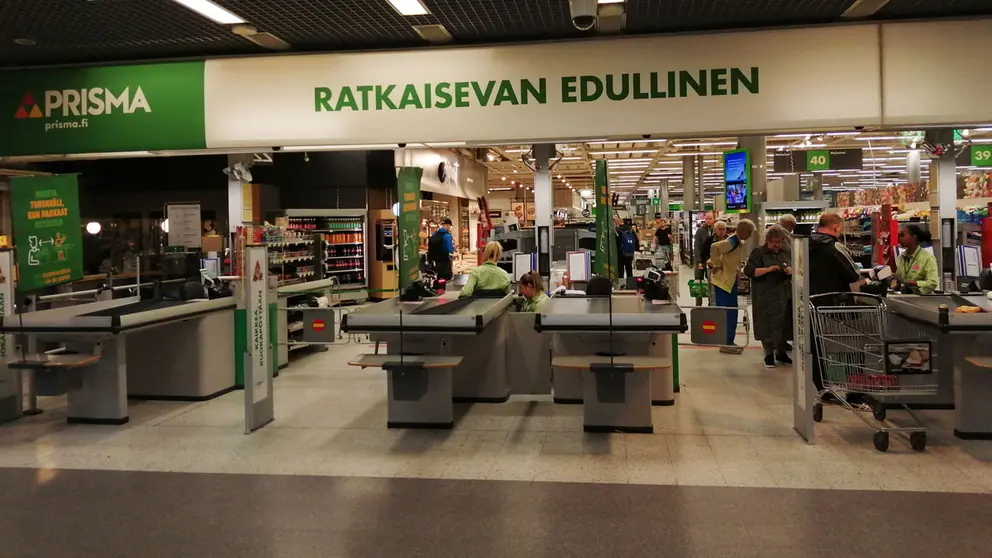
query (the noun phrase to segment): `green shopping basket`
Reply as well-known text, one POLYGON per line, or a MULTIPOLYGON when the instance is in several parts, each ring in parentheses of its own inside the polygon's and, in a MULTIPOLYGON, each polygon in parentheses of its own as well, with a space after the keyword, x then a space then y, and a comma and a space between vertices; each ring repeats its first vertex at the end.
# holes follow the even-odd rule
POLYGON ((690 291, 690 296, 694 298, 708 298, 710 291, 710 284, 705 281, 690 280, 688 283, 690 291))

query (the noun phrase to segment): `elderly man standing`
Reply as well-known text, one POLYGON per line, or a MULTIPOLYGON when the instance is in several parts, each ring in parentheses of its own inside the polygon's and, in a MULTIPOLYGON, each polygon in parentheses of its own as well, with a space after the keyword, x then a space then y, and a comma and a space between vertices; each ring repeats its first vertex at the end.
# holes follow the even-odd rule
MULTIPOLYGON (((708 247, 713 243, 709 241, 713 235, 713 229, 715 221, 715 214, 712 212, 706 212, 704 216, 704 223, 698 228, 693 236, 693 262, 695 266, 695 279, 699 281, 703 280, 706 275, 705 267, 710 256, 708 247)), ((702 305, 702 298, 696 298, 696 306, 702 305)))

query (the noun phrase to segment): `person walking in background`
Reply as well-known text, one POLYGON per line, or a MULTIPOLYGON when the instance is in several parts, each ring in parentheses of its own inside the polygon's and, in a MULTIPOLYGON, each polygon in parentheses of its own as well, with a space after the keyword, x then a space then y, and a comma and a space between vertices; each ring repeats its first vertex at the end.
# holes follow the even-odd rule
POLYGON ((790 322, 792 281, 791 255, 784 248, 789 233, 778 225, 773 225, 765 231, 763 243, 751 252, 744 267, 744 274, 751 279, 751 287, 755 338, 761 342, 764 352, 764 363, 767 368, 773 368, 776 361, 791 365, 792 361, 786 353, 788 340, 791 336, 790 322))
MULTIPOLYGON (((755 224, 747 219, 742 219, 738 221, 736 232, 725 239, 715 242, 711 248, 710 261, 712 268, 712 283, 714 295, 715 306, 738 309, 738 278, 744 258, 744 250, 742 244, 750 238, 756 229, 755 224)), ((734 346, 734 340, 736 333, 738 310, 728 311, 727 332, 727 348, 734 346)))
POLYGON ((660 219, 657 224, 655 235, 655 243, 656 247, 665 257, 666 261, 671 262, 672 252, 672 231, 670 226, 664 219, 660 219))
POLYGON ((452 225, 450 218, 444 218, 440 227, 430 238, 428 244, 428 260, 440 279, 451 280, 453 277, 453 271, 452 267, 451 256, 454 252, 453 240, 449 230, 452 225))
POLYGON ((923 229, 919 225, 911 224, 901 229, 898 238, 902 251, 897 259, 895 277, 904 293, 913 294, 931 294, 938 286, 938 271, 935 256, 923 248, 922 244, 931 241, 931 234, 923 229))
POLYGON ((785 214, 780 217, 778 221, 778 225, 786 231, 790 235, 794 234, 795 229, 797 224, 797 220, 795 216, 791 214, 785 214))
POLYGON ((625 222, 616 229, 617 252, 618 266, 618 277, 622 278, 627 277, 633 277, 633 262, 634 256, 639 247, 639 240, 636 228, 626 218, 625 222))
MULTIPOLYGON (((706 212, 704 216, 704 223, 698 228, 693 236, 693 263, 695 268, 694 275, 696 281, 701 281, 705 279, 706 275, 706 265, 709 258, 709 242, 712 236, 715 219, 713 212, 706 212)), ((702 299, 697 297, 696 302, 697 307, 702 304, 702 299)))

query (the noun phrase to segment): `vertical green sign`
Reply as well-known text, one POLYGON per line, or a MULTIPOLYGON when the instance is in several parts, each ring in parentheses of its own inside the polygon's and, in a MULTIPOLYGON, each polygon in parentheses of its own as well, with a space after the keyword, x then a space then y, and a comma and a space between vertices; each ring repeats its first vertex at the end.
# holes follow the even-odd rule
POLYGON ((971 165, 973 166, 992 167, 992 145, 971 145, 971 165))
POLYGON ((614 280, 617 276, 617 244, 615 238, 612 209, 610 202, 610 194, 608 184, 607 163, 604 159, 596 160, 595 190, 596 208, 595 215, 597 236, 595 266, 594 273, 614 280))
POLYGON ((142 151, 205 148, 204 61, 178 63, 30 70, 3 73, 0 84, 0 156, 142 151))
POLYGON ((419 278, 419 256, 421 216, 420 207, 421 193, 420 189, 423 169, 418 167, 401 167, 398 172, 397 180, 398 196, 400 207, 398 220, 399 252, 399 286, 401 290, 408 286, 419 278))
POLYGON ((823 171, 830 170, 830 152, 827 150, 812 150, 806 152, 807 171, 823 171))
POLYGON ((18 269, 18 287, 25 292, 76 280, 82 278, 83 247, 79 211, 77 176, 73 174, 32 177, 19 177, 11 180, 11 204, 18 269))

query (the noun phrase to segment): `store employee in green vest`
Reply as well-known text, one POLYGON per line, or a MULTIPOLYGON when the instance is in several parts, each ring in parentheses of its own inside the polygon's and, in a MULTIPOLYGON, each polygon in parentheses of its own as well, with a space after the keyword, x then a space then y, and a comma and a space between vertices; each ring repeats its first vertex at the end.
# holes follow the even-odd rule
POLYGON ((938 272, 935 256, 923 248, 922 244, 930 241, 931 237, 930 233, 918 225, 912 224, 901 229, 898 238, 902 251, 896 262, 897 268, 895 276, 903 291, 913 294, 930 294, 938 287, 938 272))
POLYGON ((496 264, 502 257, 503 250, 499 242, 491 241, 485 246, 483 254, 485 262, 471 271, 468 281, 459 294, 459 298, 475 295, 480 296, 504 296, 510 293, 511 283, 509 275, 496 264))

